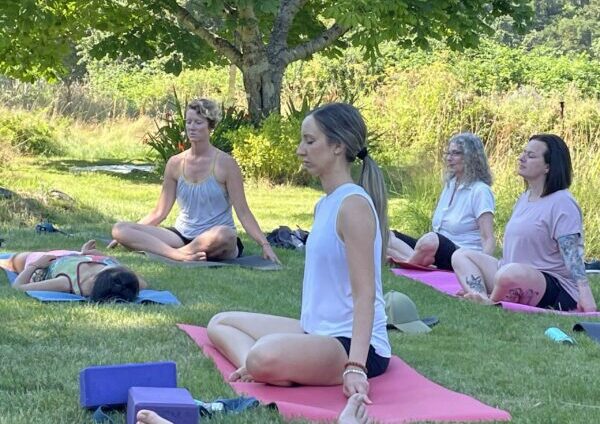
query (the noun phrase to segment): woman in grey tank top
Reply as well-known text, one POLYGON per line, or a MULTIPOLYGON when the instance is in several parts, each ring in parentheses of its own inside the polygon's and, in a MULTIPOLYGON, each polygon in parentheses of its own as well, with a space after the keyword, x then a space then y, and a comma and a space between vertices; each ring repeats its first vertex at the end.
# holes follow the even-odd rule
POLYGON ((210 144, 210 134, 221 118, 220 108, 215 102, 207 99, 197 99, 188 104, 186 112, 186 134, 191 144, 190 148, 170 158, 166 165, 161 193, 156 207, 147 215, 137 222, 119 222, 113 226, 111 248, 119 243, 131 249, 150 252, 176 260, 187 261, 232 259, 241 255, 243 247, 237 235, 232 215, 232 205, 245 231, 261 246, 264 258, 279 262, 248 206, 244 191, 242 176, 239 166, 232 157, 210 144), (174 227, 165 228, 159 226, 168 216, 176 200, 181 208, 174 227))

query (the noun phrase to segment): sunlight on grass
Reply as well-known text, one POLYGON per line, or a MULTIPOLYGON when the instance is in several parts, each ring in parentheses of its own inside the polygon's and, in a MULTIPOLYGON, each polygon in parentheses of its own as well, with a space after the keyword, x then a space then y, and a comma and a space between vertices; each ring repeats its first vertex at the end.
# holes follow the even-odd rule
MULTIPOLYGON (((215 369, 211 361, 203 357, 198 347, 174 324, 183 323, 206 326, 213 314, 226 310, 252 311, 299 317, 304 257, 300 252, 277 250, 285 268, 277 272, 262 272, 233 268, 210 269, 180 268, 152 262, 137 254, 118 248, 110 253, 148 279, 152 288, 170 291, 184 303, 179 307, 127 305, 43 304, 9 287, 4 276, 0 276, 0 357, 3 361, 0 376, 0 424, 59 423, 90 423, 90 413, 78 408, 78 372, 89 365, 168 360, 177 361, 179 386, 189 388, 194 397, 207 400, 234 395, 215 369)), ((389 331, 393 352, 431 380, 509 411, 516 423, 597 422, 599 390, 590 377, 600 374, 600 348, 586 336, 575 333, 576 347, 557 346, 543 335, 546 328, 557 325, 568 333, 579 318, 549 315, 526 315, 475 305, 444 296, 420 284, 383 271, 384 290, 400 290, 415 300, 421 316, 436 315, 441 321, 430 334, 414 337, 395 331, 389 331)), ((160 190, 159 178, 139 175, 122 176, 99 173, 71 173, 68 169, 72 163, 93 162, 104 157, 103 150, 88 144, 71 150, 71 158, 20 159, 0 171, 0 185, 15 191, 20 196, 12 204, 0 199, 0 229, 5 251, 60 248, 78 249, 87 238, 109 237, 111 225, 118 220, 137 220, 153 208, 160 190), (34 225, 44 216, 74 236, 35 234, 34 225), (65 192, 75 200, 72 204, 57 204, 48 193, 53 189, 65 192)), ((314 205, 323 193, 318 189, 287 186, 273 186, 248 182, 245 187, 249 203, 264 232, 282 225, 310 229, 314 205)), ((431 180, 391 198, 389 209, 393 228, 417 230, 430 223, 424 212, 435 200, 440 182, 431 180), (410 195, 419 190, 417 201, 410 195)), ((216 423, 285 422, 275 412, 256 411, 245 414, 211 419, 216 423)), ((120 162, 142 150, 131 150, 115 136, 113 146, 120 162)), ((259 248, 244 232, 240 233, 250 253, 258 253, 259 248)), ((600 300, 600 275, 590 278, 595 297, 600 300)), ((497 184, 509 192, 515 188, 507 183, 512 176, 500 176, 497 184)), ((113 413, 115 423, 124 423, 123 414, 113 413)), ((591 193, 589 188, 577 186, 578 193, 591 193)), ((174 209, 166 223, 172 223, 178 210, 174 209)), ((89 134, 102 134, 100 127, 89 134)), ((105 134, 118 134, 116 128, 105 134)))

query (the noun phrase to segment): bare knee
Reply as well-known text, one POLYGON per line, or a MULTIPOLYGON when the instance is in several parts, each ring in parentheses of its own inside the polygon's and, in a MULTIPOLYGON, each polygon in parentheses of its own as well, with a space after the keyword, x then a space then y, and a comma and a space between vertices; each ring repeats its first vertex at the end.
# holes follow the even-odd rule
POLYGON ((119 222, 115 224, 114 224, 111 231, 113 239, 120 241, 126 238, 126 235, 131 228, 133 223, 129 222, 119 222))
POLYGON ((467 261, 471 261, 472 259, 472 255, 470 254, 474 251, 468 249, 462 248, 460 248, 454 252, 451 258, 451 262, 454 269, 461 268, 459 267, 467 261))
POLYGON ((253 376, 258 381, 264 382, 277 381, 282 379, 281 371, 283 370, 286 365, 282 363, 281 355, 276 352, 272 343, 268 343, 269 336, 265 336, 256 344, 252 348, 249 352, 246 359, 246 368, 249 374, 253 376))
POLYGON ((417 242, 415 246, 415 250, 417 250, 423 253, 434 254, 437 250, 439 245, 439 241, 438 237, 436 233, 431 232, 422 236, 417 242))
POLYGON ((235 231, 228 227, 223 226, 215 227, 215 232, 214 239, 218 244, 223 245, 229 245, 235 243, 237 235, 235 231))
POLYGON ((210 320, 207 327, 207 331, 209 335, 209 336, 217 330, 218 326, 224 324, 227 319, 231 314, 231 312, 221 312, 216 314, 210 319, 210 320))
POLYGON ((516 283, 523 280, 525 277, 522 267, 518 264, 507 264, 500 268, 496 274, 495 279, 494 286, 500 288, 505 288, 512 287, 516 283))

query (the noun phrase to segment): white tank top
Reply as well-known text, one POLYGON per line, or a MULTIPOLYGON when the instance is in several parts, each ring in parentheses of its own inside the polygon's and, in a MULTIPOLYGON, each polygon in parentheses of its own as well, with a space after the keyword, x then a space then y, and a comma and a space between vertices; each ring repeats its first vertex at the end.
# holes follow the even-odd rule
POLYGON ((336 337, 352 337, 353 313, 353 303, 348 264, 344 242, 338 236, 336 228, 338 213, 341 205, 345 198, 351 195, 359 195, 367 199, 373 211, 377 225, 373 253, 375 288, 374 320, 370 344, 374 347, 377 354, 383 357, 391 357, 391 351, 386 328, 385 302, 383 298, 381 276, 381 261, 382 243, 378 220, 372 201, 363 188, 355 184, 349 183, 340 186, 327 196, 322 197, 316 205, 314 222, 307 241, 302 300, 301 325, 306 333, 336 337))

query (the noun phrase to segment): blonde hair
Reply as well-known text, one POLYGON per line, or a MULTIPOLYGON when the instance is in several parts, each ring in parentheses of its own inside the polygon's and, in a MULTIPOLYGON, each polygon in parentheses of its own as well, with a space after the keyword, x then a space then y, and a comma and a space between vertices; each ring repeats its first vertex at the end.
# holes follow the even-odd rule
POLYGON ((214 129, 220 121, 222 117, 221 109, 215 101, 208 99, 202 98, 192 100, 187 106, 186 111, 193 110, 197 112, 201 116, 205 118, 208 122, 210 129, 214 129))
POLYGON ((358 156, 363 162, 358 184, 364 188, 372 199, 379 222, 382 242, 382 261, 385 260, 385 253, 389 235, 387 209, 387 192, 382 172, 376 163, 368 154, 366 149, 367 133, 366 125, 360 113, 354 106, 344 103, 332 103, 317 108, 309 113, 315 120, 326 137, 328 143, 344 144, 347 162, 354 162, 358 156))

